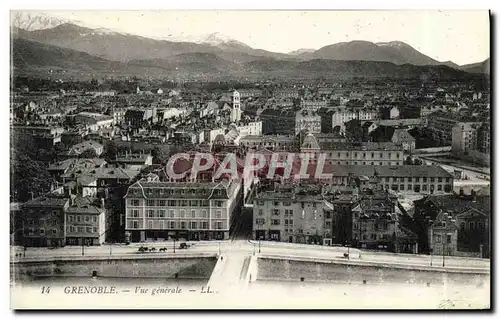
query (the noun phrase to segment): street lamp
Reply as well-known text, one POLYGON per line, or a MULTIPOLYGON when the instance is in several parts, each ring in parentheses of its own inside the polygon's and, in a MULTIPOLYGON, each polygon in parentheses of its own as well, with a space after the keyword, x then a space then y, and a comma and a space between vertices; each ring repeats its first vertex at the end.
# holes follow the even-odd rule
POLYGON ((82 256, 84 256, 84 246, 85 248, 84 244, 85 240, 84 242, 84 237, 82 237, 82 256))

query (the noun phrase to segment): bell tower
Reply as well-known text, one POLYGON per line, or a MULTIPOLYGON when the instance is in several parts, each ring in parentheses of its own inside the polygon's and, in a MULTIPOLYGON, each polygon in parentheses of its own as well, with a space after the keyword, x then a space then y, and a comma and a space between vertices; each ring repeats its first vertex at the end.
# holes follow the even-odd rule
POLYGON ((231 112, 231 121, 235 123, 239 122, 241 119, 241 110, 240 99, 240 95, 238 91, 234 91, 233 94, 233 104, 231 112))

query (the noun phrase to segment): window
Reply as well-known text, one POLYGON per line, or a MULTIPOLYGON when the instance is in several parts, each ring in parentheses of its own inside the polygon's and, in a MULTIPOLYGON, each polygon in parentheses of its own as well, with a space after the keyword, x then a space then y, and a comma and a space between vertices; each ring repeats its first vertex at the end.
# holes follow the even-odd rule
POLYGON ((170 209, 169 212, 169 217, 171 218, 175 218, 175 213, 173 209, 170 209))
POLYGON ((412 182, 412 177, 408 177, 408 182, 412 182))
POLYGON ((147 213, 148 218, 153 218, 154 216, 154 210, 150 209, 149 210, 148 208, 147 213))
POLYGON ((400 190, 403 190, 401 191, 405 190, 405 185, 404 184, 400 184, 400 190))
POLYGON ((77 222, 80 223, 82 221, 81 216, 77 216, 77 222))
POLYGON ((45 229, 44 228, 40 228, 39 232, 41 236, 44 236, 45 234, 45 229))
POLYGON ((420 185, 414 185, 414 192, 420 192, 420 185))
POLYGON ((216 229, 223 229, 223 223, 219 221, 220 222, 216 222, 216 229))
POLYGON ((272 225, 280 225, 280 220, 276 219, 273 219, 272 221, 272 225))
POLYGON ((423 192, 424 191, 427 191, 427 186, 425 183, 422 187, 423 192))
POLYGON ((86 227, 86 233, 92 233, 92 227, 86 227))
POLYGON ((289 202, 285 201, 284 203, 283 201, 283 206, 290 206, 291 204, 291 202, 289 202))
POLYGON ((442 183, 440 182, 442 182, 442 177, 438 177, 438 182, 442 183))
POLYGON ((473 231, 475 227, 474 228, 475 224, 474 222, 470 222, 469 225, 469 230, 473 231))
POLYGON ((186 210, 182 209, 180 211, 180 218, 185 218, 185 211, 186 210))
POLYGON ((160 221, 159 222, 159 227, 160 229, 164 229, 164 221, 162 220, 160 221))
POLYGON ((441 243, 441 235, 437 235, 435 236, 436 242, 437 243, 441 243))
POLYGON ((155 201, 153 200, 148 199, 147 201, 147 205, 145 206, 155 206, 155 201))
POLYGON ((73 222, 74 220, 74 216, 73 215, 69 215, 68 218, 68 222, 73 222))
POLYGON ((415 182, 420 182, 420 177, 415 177, 415 182))
POLYGON ((171 229, 175 229, 176 227, 176 222, 174 221, 170 221, 169 224, 169 228, 171 229))
POLYGON ((257 219, 256 220, 256 224, 259 225, 264 225, 265 220, 260 218, 259 218, 257 219))
POLYGON ((194 207, 198 206, 199 203, 198 200, 191 200, 190 202, 191 206, 195 206, 194 207))
POLYGON ((135 210, 132 210, 132 217, 136 218, 139 217, 139 211, 137 209, 133 209, 135 210))
POLYGON ((133 200, 131 200, 131 206, 138 206, 140 205, 139 200, 135 199, 133 200))
POLYGON ((285 220, 284 223, 286 225, 288 225, 288 220, 285 220))
POLYGON ((434 182, 435 180, 434 176, 433 178, 432 176, 430 179, 430 182, 434 182))
POLYGON ((274 206, 279 206, 279 202, 278 201, 274 201, 274 206))
POLYGON ((85 222, 88 223, 90 222, 90 216, 86 215, 85 218, 85 222))
POLYGON ((398 180, 398 178, 397 177, 393 177, 393 182, 397 182, 398 180))
POLYGON ((387 176, 385 179, 386 182, 389 182, 390 180, 389 176, 388 178, 387 176))
POLYGON ((161 209, 162 210, 158 210, 158 217, 160 218, 164 218, 165 216, 165 210, 161 209))
POLYGON ((93 233, 97 233, 98 232, 97 227, 93 227, 92 230, 93 233))
POLYGON ((181 200, 180 202, 180 206, 188 206, 188 201, 184 200, 181 200))
POLYGON ((191 229, 197 229, 197 222, 195 221, 191 221, 190 226, 191 229))
POLYGON ((450 244, 451 242, 452 237, 451 234, 447 234, 447 243, 450 244))
POLYGON ((208 229, 208 222, 202 222, 201 227, 203 229, 208 229))
POLYGON ((202 210, 201 213, 201 217, 203 218, 207 218, 207 210, 202 210))
POLYGON ((191 218, 196 218, 196 210, 192 209, 194 210, 191 210, 191 218))
POLYGON ((93 216, 92 218, 92 222, 95 223, 97 222, 97 216, 93 216))
POLYGON ((293 224, 293 220, 289 220, 289 225, 292 226, 293 224))
POLYGON ((222 212, 221 210, 217 210, 215 216, 216 219, 218 219, 222 218, 222 212))
POLYGON ((273 215, 275 215, 279 216, 280 214, 280 213, 279 209, 274 209, 273 211, 273 215))
POLYGON ((177 205, 176 200, 169 200, 168 203, 168 205, 173 207, 177 205))
POLYGON ((76 230, 74 226, 70 226, 69 229, 70 232, 75 232, 76 230))
POLYGON ((461 222, 460 226, 460 230, 463 231, 465 230, 465 223, 463 222, 461 222))
POLYGON ((222 207, 223 205, 223 201, 215 201, 215 206, 218 207, 222 207))
POLYGON ((423 177, 423 182, 427 182, 427 177, 423 177))
POLYGON ((374 157, 374 153, 372 151, 371 156, 372 160, 374 157))
POLYGON ((158 206, 166 206, 166 200, 159 200, 158 206))
POLYGON ((440 184, 438 184, 437 189, 438 191, 442 191, 442 185, 440 184))
POLYGON ((180 228, 182 229, 186 229, 186 222, 185 221, 181 221, 180 224, 180 228))
POLYGON ((260 216, 264 215, 263 214, 263 210, 261 209, 259 209, 258 214, 260 216))
POLYGON ((154 227, 153 226, 153 222, 154 221, 150 220, 148 222, 148 227, 149 229, 153 229, 154 227))

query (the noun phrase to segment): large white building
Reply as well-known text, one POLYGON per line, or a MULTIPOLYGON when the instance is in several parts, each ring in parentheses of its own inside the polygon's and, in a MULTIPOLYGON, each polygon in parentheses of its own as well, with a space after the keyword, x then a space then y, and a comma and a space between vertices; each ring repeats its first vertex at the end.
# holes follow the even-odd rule
POLYGON ((335 112, 332 116, 332 128, 339 126, 341 132, 345 133, 346 130, 345 123, 351 120, 356 119, 363 121, 377 119, 378 117, 378 112, 374 110, 354 110, 342 109, 344 110, 339 110, 335 112))
POLYGON ((229 238, 229 229, 241 196, 241 184, 225 180, 218 182, 162 182, 143 179, 130 186, 125 197, 126 212, 125 217, 126 223, 125 228, 127 237, 133 242, 138 242, 150 240, 164 240, 174 238, 183 238, 191 240, 209 240, 214 239, 223 240, 229 238))

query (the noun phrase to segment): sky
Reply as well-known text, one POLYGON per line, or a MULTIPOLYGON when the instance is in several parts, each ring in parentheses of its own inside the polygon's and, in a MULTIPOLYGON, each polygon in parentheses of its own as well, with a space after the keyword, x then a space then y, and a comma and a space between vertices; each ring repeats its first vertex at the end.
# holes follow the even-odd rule
POLYGON ((490 57, 490 38, 489 13, 485 11, 411 11, 406 11, 71 11, 45 11, 46 14, 72 20, 76 20, 90 26, 96 26, 143 36, 159 38, 198 37, 215 32, 219 32, 255 48, 284 53, 303 48, 317 49, 323 46, 345 41, 362 40, 374 42, 403 41, 423 53, 439 61, 452 61, 460 65, 482 61, 490 57))

